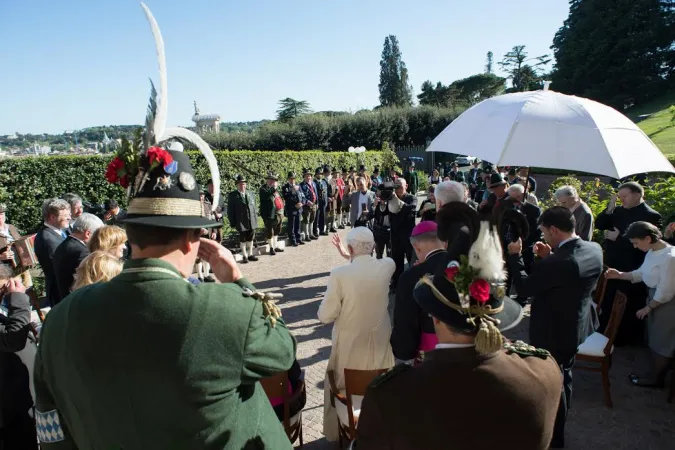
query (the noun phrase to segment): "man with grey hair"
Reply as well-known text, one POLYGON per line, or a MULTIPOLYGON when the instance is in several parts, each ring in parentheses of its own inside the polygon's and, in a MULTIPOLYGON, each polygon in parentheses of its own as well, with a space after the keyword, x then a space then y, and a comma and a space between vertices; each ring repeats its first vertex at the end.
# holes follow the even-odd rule
POLYGON ((53 299, 59 298, 53 263, 53 257, 57 247, 66 239, 67 235, 66 230, 68 229, 71 217, 71 208, 69 203, 62 199, 52 198, 45 201, 42 206, 42 212, 44 223, 36 235, 34 245, 34 250, 44 274, 45 279, 47 299, 51 307, 55 305, 53 299))
POLYGON ((71 226, 76 219, 82 215, 83 211, 83 203, 82 199, 79 195, 72 193, 64 194, 63 199, 67 201, 70 205, 71 209, 71 226))
POLYGON ((573 214, 576 220, 575 231, 580 238, 586 241, 591 241, 592 239, 594 224, 594 219, 593 214, 589 206, 581 200, 575 187, 567 185, 559 188, 555 191, 555 195, 560 205, 569 209, 573 214))
POLYGON ((451 202, 466 202, 467 198, 465 188, 460 182, 452 181, 444 181, 436 186, 434 193, 436 200, 436 210, 438 211, 444 205, 451 202))
POLYGON ((53 303, 57 304, 70 293, 74 278, 74 274, 80 263, 90 254, 87 244, 94 232, 104 225, 101 219, 90 213, 83 213, 72 225, 72 231, 69 237, 60 244, 54 253, 53 262, 56 281, 58 289, 58 297, 53 299, 53 303))
POLYGON ((325 294, 318 311, 318 319, 325 324, 334 322, 332 334, 332 348, 327 367, 327 378, 323 385, 325 391, 323 430, 328 441, 336 441, 339 435, 337 425, 337 411, 331 404, 329 376, 333 378, 337 389, 345 392, 344 369, 371 370, 390 368, 395 362, 390 343, 391 323, 388 311, 389 297, 388 293, 389 281, 396 267, 394 261, 387 257, 378 260, 372 254, 375 244, 373 233, 366 227, 355 227, 347 234, 345 250, 337 233, 333 237, 333 243, 344 258, 349 259, 350 263, 334 268, 331 272, 325 294))

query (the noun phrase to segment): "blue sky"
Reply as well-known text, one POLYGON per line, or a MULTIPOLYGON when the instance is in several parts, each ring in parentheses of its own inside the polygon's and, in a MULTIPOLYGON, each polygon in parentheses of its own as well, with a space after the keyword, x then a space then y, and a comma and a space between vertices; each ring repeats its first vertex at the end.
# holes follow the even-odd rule
MULTIPOLYGON (((220 113, 224 121, 244 121, 274 118, 278 100, 287 97, 309 101, 314 110, 357 110, 378 105, 379 62, 385 35, 397 35, 416 95, 425 80, 449 82, 483 71, 487 51, 493 51, 497 62, 513 45, 524 44, 531 56, 548 53, 554 35, 567 17, 568 0, 343 0, 339 1, 279 0, 146 0, 162 30, 166 46, 169 93, 169 125, 191 125, 192 101, 197 100, 202 113, 220 113)), ((137 0, 0 0, 0 135, 14 133, 55 133, 97 125, 142 123, 149 91, 149 76, 157 82, 157 68, 151 32, 137 0)))

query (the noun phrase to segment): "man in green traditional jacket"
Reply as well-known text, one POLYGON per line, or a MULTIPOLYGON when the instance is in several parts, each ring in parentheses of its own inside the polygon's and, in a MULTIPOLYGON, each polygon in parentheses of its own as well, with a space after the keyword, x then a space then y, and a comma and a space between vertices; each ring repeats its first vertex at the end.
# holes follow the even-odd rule
POLYGON ((408 186, 408 192, 413 195, 416 195, 417 190, 419 185, 418 174, 415 170, 415 163, 411 161, 409 168, 404 174, 404 178, 407 182, 408 186))
MULTIPOLYGON (((258 380, 291 368, 297 345, 268 296, 259 292, 243 277, 231 253, 214 241, 200 238, 201 230, 221 225, 202 215, 202 204, 187 154, 151 147, 153 159, 160 164, 151 165, 148 154, 140 154, 140 169, 146 173, 148 182, 132 187, 128 214, 124 221, 134 258, 126 263, 122 273, 107 283, 94 284, 74 291, 51 311, 43 327, 35 365, 36 415, 37 431, 43 450, 77 449, 292 449, 288 438, 258 380), (193 285, 187 281, 197 257, 209 262, 219 283, 193 285)), ((130 179, 137 179, 131 167, 130 179)))

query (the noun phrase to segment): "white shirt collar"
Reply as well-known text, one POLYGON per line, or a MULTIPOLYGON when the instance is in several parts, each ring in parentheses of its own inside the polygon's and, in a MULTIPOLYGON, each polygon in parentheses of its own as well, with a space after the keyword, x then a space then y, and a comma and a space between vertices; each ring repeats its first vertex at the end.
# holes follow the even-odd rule
POLYGON ((464 348, 468 348, 473 347, 476 345, 474 344, 467 344, 447 343, 440 343, 436 345, 435 349, 449 349, 464 348))
POLYGON ((575 234, 574 234, 569 238, 567 239, 562 241, 558 246, 558 249, 567 243, 572 241, 578 239, 578 236, 575 234))
POLYGON ((50 229, 59 235, 62 236, 63 232, 63 230, 57 228, 51 225, 46 222, 44 222, 45 228, 46 226, 49 230, 50 229))

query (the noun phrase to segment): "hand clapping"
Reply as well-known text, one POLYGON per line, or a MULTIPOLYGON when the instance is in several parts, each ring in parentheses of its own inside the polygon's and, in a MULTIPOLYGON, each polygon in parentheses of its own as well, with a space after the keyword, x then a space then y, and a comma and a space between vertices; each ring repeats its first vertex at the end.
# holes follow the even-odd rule
POLYGON ((509 243, 508 246, 508 250, 509 254, 513 255, 517 255, 521 254, 522 250, 522 240, 520 237, 517 241, 509 243))
POLYGON ((552 251, 551 246, 543 242, 537 242, 534 246, 534 247, 533 251, 535 255, 541 258, 545 258, 545 257, 549 256, 552 251))

